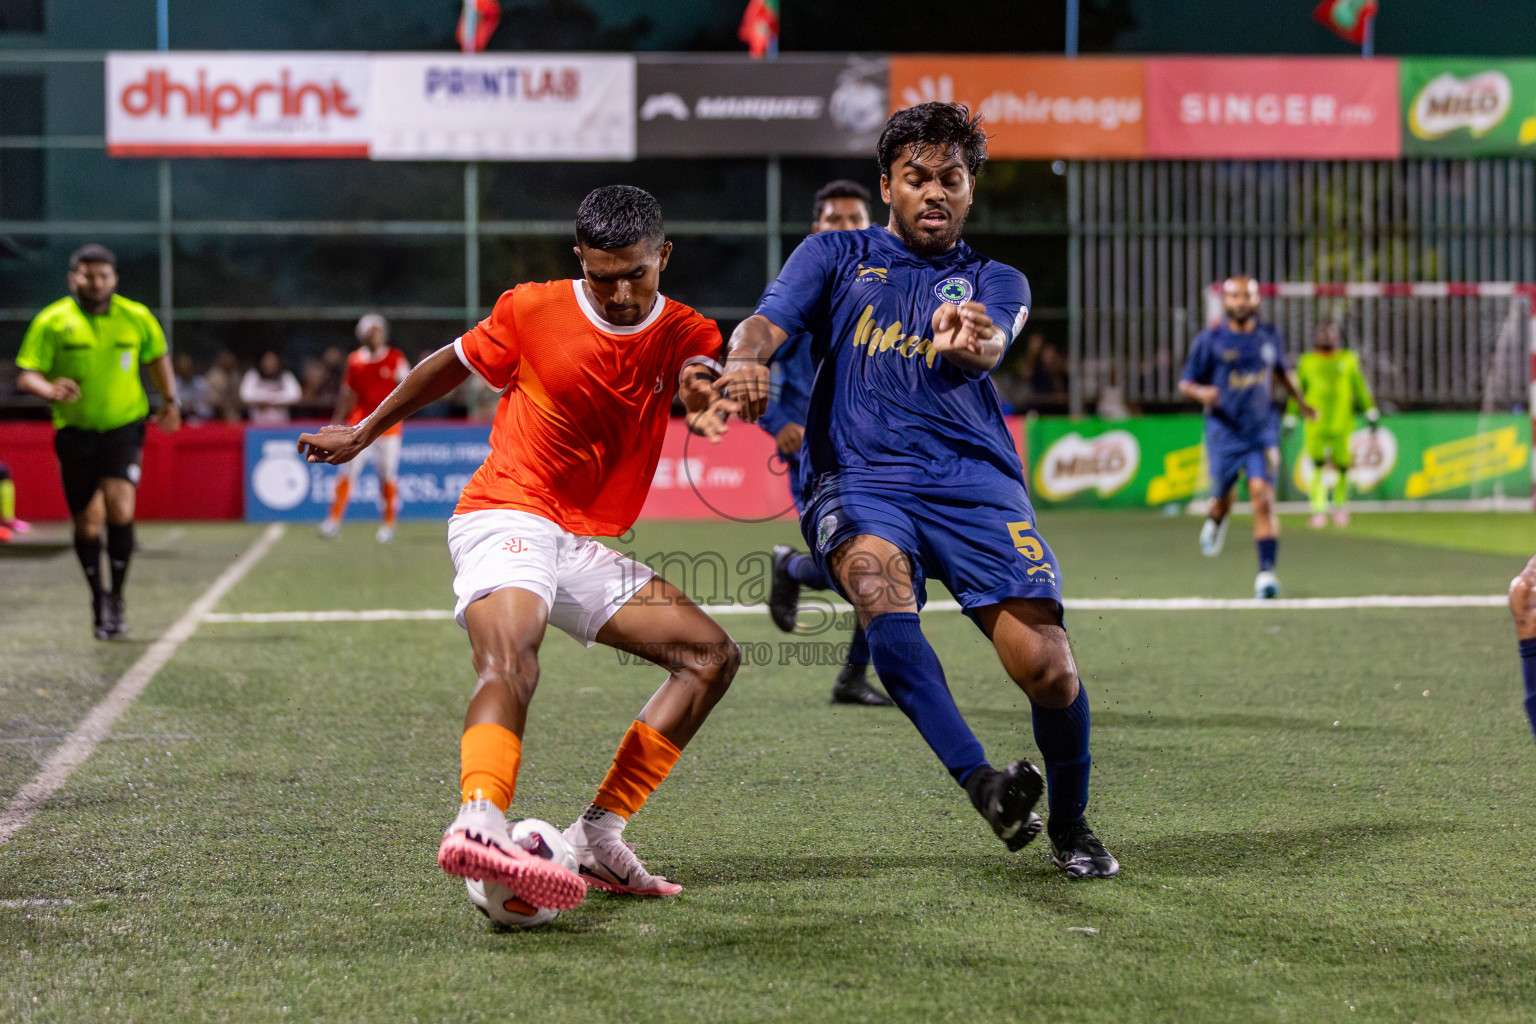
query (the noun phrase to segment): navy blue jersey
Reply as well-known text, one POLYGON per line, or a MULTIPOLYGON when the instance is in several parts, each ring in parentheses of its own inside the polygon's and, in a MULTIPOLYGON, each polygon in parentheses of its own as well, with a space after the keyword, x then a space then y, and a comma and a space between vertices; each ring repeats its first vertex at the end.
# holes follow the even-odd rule
POLYGON ((805 238, 763 296, 756 311, 792 336, 808 331, 816 372, 807 411, 804 456, 812 482, 830 473, 849 481, 872 480, 881 486, 964 488, 998 482, 1001 477, 1023 483, 1022 469, 995 390, 986 374, 969 374, 942 357, 932 347, 931 318, 941 302, 981 301, 1010 344, 1022 327, 1031 300, 1027 282, 1019 271, 977 254, 963 243, 930 260, 916 255, 886 228, 874 227, 862 230, 826 232, 805 238))
POLYGON ((1192 343, 1182 379, 1203 385, 1215 384, 1221 395, 1209 413, 1208 428, 1222 435, 1257 445, 1271 446, 1279 443, 1276 431, 1277 415, 1273 400, 1273 374, 1286 371, 1283 337, 1274 325, 1258 324, 1252 333, 1235 333, 1224 323, 1199 333, 1192 343))

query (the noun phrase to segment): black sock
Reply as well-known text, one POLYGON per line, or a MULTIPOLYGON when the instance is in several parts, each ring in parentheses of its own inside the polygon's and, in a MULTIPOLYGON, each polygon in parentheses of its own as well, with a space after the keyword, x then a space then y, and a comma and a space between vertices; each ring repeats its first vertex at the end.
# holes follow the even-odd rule
POLYGON ((120 525, 108 523, 106 527, 106 547, 111 573, 112 593, 121 596, 134 547, 134 525, 132 521, 120 525))
POLYGON ((99 598, 102 592, 100 560, 102 549, 101 537, 85 537, 77 533, 74 537, 75 549, 88 583, 93 591, 93 597, 99 598))

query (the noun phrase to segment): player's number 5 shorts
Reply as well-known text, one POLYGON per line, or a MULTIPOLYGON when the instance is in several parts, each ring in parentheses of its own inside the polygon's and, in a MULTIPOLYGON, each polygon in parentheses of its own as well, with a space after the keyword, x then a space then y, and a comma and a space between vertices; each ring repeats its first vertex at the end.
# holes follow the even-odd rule
POLYGON ((548 609, 548 622, 585 645, 592 647, 601 628, 654 574, 650 568, 603 545, 591 537, 577 536, 545 518, 521 511, 494 509, 452 515, 448 529, 448 542, 455 569, 455 618, 462 627, 465 623, 465 611, 471 603, 498 590, 514 587, 537 593, 548 609))

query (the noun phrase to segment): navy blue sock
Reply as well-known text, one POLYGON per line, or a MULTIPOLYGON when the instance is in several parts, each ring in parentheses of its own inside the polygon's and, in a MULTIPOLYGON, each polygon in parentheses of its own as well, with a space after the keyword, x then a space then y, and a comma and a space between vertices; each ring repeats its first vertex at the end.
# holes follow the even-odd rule
POLYGON ((851 638, 845 663, 851 665, 867 665, 870 661, 870 649, 865 630, 862 624, 857 624, 851 638))
POLYGON ((963 783, 971 773, 987 764, 983 748, 962 717, 953 699, 937 656, 921 631, 917 613, 889 613, 874 617, 866 629, 869 648, 876 671, 887 692, 906 716, 911 720, 957 782, 963 783))
POLYGON ((1258 554, 1259 572, 1273 571, 1277 560, 1278 544, 1278 538, 1268 538, 1255 541, 1258 554))
POLYGON ((1079 681, 1079 692, 1073 703, 1066 708, 1054 709, 1031 703, 1035 739, 1044 760, 1051 823, 1058 829, 1082 819, 1088 802, 1091 759, 1089 746, 1090 712, 1085 690, 1079 681))
POLYGON ((1521 640, 1519 645, 1521 656, 1525 690, 1525 708, 1533 730, 1536 733, 1536 638, 1521 640))
POLYGON ((830 585, 826 576, 817 566, 814 559, 809 555, 798 552, 790 555, 785 564, 787 574, 802 585, 817 589, 829 589, 830 585))

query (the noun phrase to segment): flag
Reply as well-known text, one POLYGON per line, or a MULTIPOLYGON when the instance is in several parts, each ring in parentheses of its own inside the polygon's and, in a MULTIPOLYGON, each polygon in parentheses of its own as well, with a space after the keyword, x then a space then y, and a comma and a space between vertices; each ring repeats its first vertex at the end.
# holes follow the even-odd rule
POLYGON ((738 38, 748 46, 752 57, 757 60, 764 57, 776 46, 779 29, 779 0, 750 0, 738 29, 738 38))
POLYGON ((1346 40, 1356 45, 1363 45, 1369 20, 1377 14, 1378 0, 1324 0, 1314 9, 1313 18, 1326 26, 1346 40))
POLYGON ((462 13, 456 31, 456 39, 461 50, 465 52, 477 52, 485 50, 492 35, 498 26, 501 15, 500 0, 465 0, 466 13, 470 3, 474 4, 476 24, 472 47, 465 47, 465 18, 462 13))

